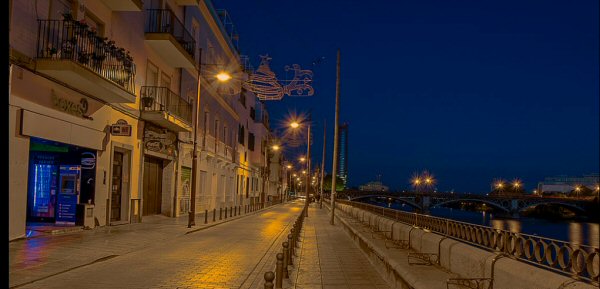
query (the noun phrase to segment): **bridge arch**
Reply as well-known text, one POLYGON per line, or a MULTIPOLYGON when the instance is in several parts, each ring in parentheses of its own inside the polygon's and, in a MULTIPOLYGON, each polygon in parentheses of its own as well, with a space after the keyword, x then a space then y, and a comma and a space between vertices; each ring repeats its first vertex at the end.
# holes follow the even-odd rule
POLYGON ((379 198, 392 199, 400 201, 416 209, 421 210, 422 210, 422 207, 418 204, 408 199, 411 199, 409 198, 405 198, 393 196, 381 195, 363 195, 361 196, 360 196, 349 198, 349 200, 354 201, 361 199, 372 198, 379 198))
POLYGON ((462 202, 466 201, 471 202, 484 203, 502 211, 508 213, 510 212, 510 209, 499 204, 488 200, 480 199, 472 199, 466 198, 468 199, 453 199, 440 202, 431 206, 432 208, 439 207, 440 207, 446 204, 458 202, 462 202))

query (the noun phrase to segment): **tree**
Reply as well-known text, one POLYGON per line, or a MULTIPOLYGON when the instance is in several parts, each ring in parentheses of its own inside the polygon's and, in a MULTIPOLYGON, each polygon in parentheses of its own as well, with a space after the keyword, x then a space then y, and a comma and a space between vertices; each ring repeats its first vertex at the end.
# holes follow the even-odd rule
MULTIPOLYGON (((323 184, 323 188, 324 192, 329 192, 331 191, 332 183, 332 176, 331 174, 327 174, 324 178, 323 184)), ((343 190, 345 186, 343 179, 342 179, 338 176, 336 176, 336 191, 343 191, 343 190)))

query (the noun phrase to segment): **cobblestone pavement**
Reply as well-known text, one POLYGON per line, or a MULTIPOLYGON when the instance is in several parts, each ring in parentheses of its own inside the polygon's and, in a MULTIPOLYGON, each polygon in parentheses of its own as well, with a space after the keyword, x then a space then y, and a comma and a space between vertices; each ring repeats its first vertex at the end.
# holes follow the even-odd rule
POLYGON ((388 285, 374 268, 361 250, 353 242, 338 222, 333 226, 329 225, 330 216, 329 211, 325 206, 321 209, 314 205, 309 210, 309 217, 305 219, 302 237, 301 248, 298 259, 297 267, 290 278, 295 281, 291 288, 303 289, 390 289, 388 285))
POLYGON ((301 203, 288 203, 230 220, 214 227, 199 225, 205 229, 193 233, 179 222, 160 219, 147 223, 102 228, 65 235, 30 239, 10 243, 10 273, 9 277, 11 286, 44 278, 38 281, 21 286, 17 288, 236 288, 249 287, 259 282, 268 258, 263 257, 273 255, 274 246, 301 211, 301 203))

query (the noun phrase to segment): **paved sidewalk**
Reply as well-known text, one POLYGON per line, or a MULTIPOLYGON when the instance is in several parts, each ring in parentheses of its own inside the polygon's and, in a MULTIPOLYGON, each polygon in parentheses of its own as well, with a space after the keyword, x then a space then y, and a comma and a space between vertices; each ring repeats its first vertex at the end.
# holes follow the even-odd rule
POLYGON ((101 227, 90 230, 84 230, 56 235, 39 235, 31 238, 16 240, 9 243, 9 284, 11 288, 47 278, 72 270, 108 260, 120 256, 142 250, 155 244, 160 244, 185 235, 203 230, 239 219, 243 219, 272 209, 281 206, 278 205, 245 214, 242 207, 242 214, 237 216, 219 219, 219 210, 216 211, 216 221, 212 223, 212 211, 208 216, 208 223, 204 225, 204 214, 196 214, 196 226, 187 229, 188 216, 173 218, 162 216, 145 216, 142 223, 101 227))
POLYGON ((330 217, 328 209, 324 206, 320 210, 317 204, 311 204, 302 232, 301 247, 299 255, 294 261, 294 268, 290 275, 290 279, 293 283, 286 282, 288 288, 316 289, 389 289, 390 287, 374 268, 361 250, 354 243, 346 233, 338 222, 333 226, 329 224, 330 217))

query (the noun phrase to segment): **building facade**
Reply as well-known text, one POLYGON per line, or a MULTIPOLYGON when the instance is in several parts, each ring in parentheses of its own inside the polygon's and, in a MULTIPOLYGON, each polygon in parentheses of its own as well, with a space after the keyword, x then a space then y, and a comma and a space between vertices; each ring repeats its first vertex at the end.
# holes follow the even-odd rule
POLYGON ((267 161, 264 154, 269 136, 268 113, 253 94, 215 81, 214 72, 225 67, 240 70, 240 55, 232 34, 226 31, 222 11, 215 10, 210 1, 158 0, 150 1, 128 0, 43 0, 10 1, 9 28, 10 59, 9 68, 9 240, 25 237, 35 224, 47 224, 92 227, 137 222, 150 215, 181 216, 190 210, 191 186, 196 185, 196 211, 264 201, 266 189, 262 187, 267 161), (191 184, 194 139, 198 150, 197 183, 191 184), (256 121, 256 108, 261 110, 260 121, 256 121), (197 98, 200 113, 196 116, 197 98))

